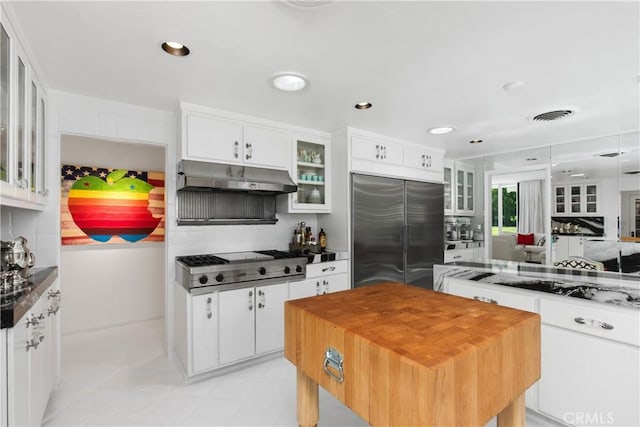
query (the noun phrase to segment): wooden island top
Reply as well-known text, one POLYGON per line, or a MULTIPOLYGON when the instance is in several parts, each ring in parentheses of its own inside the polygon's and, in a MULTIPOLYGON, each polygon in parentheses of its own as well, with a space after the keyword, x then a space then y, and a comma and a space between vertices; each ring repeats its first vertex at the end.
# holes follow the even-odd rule
POLYGON ((372 425, 418 426, 484 425, 498 413, 500 425, 524 424, 524 391, 540 378, 540 319, 537 314, 480 302, 397 283, 386 283, 321 296, 288 301, 285 306, 285 357, 298 367, 298 422, 302 425, 314 425, 318 423, 317 392, 318 384, 372 425), (329 347, 340 363, 333 357, 326 358, 329 347))

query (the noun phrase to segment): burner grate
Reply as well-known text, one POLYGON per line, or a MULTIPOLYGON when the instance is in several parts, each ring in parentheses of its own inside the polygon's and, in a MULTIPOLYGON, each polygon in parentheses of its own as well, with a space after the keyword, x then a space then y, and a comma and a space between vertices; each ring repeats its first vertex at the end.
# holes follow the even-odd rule
POLYGON ((255 251, 258 253, 265 255, 271 256, 275 259, 281 259, 298 258, 303 256, 292 252, 288 252, 276 250, 265 250, 263 251, 255 251))
POLYGON ((181 262, 190 267, 195 267, 213 265, 227 264, 228 262, 221 258, 217 257, 213 255, 194 255, 190 256, 177 257, 177 260, 181 262))

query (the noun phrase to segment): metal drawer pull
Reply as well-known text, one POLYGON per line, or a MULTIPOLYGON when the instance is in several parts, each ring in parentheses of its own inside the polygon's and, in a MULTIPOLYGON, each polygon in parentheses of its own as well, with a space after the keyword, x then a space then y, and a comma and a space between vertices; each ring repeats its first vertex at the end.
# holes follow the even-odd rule
POLYGON ((586 319, 581 317, 577 317, 573 319, 575 320, 574 321, 579 324, 586 324, 590 326, 599 327, 606 330, 613 330, 614 326, 605 322, 603 322, 593 319, 586 319))
POLYGON ((332 347, 328 347, 325 353, 325 358, 323 366, 324 371, 330 376, 336 380, 341 383, 344 381, 343 362, 343 358, 340 352, 332 347))
POLYGON ((333 271, 337 268, 334 266, 330 266, 332 267, 326 267, 322 269, 322 272, 331 271, 333 271))
POLYGON ((488 303, 493 304, 498 304, 497 300, 495 300, 491 298, 479 296, 474 296, 473 298, 474 300, 488 303))

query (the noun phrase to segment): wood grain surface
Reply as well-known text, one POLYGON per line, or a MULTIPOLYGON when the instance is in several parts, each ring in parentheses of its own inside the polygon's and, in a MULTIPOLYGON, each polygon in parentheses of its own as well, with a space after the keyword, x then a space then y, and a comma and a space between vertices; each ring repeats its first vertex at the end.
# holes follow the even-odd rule
POLYGON ((386 283, 321 296, 288 301, 285 306, 285 357, 304 373, 372 425, 416 426, 421 425, 483 425, 518 397, 540 377, 540 319, 537 314, 494 305, 396 283, 386 283), (327 347, 333 347, 342 353, 344 361, 344 382, 340 383, 323 371, 324 354, 327 347))

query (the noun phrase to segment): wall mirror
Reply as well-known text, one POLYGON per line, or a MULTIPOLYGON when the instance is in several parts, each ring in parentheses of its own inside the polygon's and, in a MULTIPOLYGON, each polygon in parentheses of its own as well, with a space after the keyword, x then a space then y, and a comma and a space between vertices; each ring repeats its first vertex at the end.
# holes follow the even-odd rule
POLYGON ((622 134, 595 138, 476 158, 456 160, 455 164, 472 165, 475 169, 476 209, 470 221, 485 228, 484 257, 552 265, 565 259, 578 257, 593 261, 597 267, 605 270, 640 275, 640 132, 635 131, 622 134), (542 213, 542 225, 518 223, 517 219, 522 217, 523 210, 534 212, 533 201, 527 205, 532 207, 523 209, 524 202, 517 202, 524 191, 524 182, 540 181, 540 206, 537 211, 542 213), (519 234, 534 234, 534 245, 518 245, 517 238, 519 234), (500 242, 499 235, 515 234, 515 242, 500 242), (528 247, 540 246, 544 249, 528 247))

